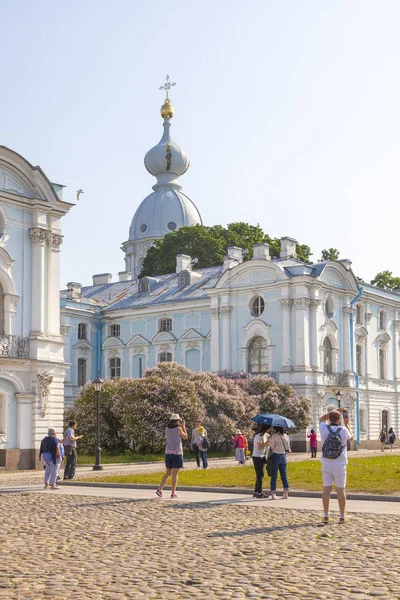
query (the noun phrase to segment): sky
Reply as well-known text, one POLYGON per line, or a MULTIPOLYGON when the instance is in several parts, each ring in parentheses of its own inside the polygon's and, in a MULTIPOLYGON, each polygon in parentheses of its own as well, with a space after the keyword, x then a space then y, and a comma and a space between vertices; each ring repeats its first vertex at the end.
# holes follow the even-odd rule
POLYGON ((338 248, 341 258, 350 258, 356 275, 368 281, 385 269, 400 277, 398 242, 400 179, 400 102, 399 37, 400 3, 396 0, 283 0, 234 0, 106 1, 2 0, 0 7, 1 92, 0 97, 0 143, 21 154, 35 165, 40 165, 51 181, 65 185, 64 200, 76 203, 76 190, 82 188, 84 193, 62 222, 61 287, 72 280, 89 286, 93 273, 111 272, 115 278, 125 267, 121 244, 128 239, 129 225, 140 202, 150 193, 155 180, 143 167, 144 154, 162 138, 162 120, 158 112, 165 96, 159 89, 168 73, 177 84, 169 94, 175 109, 171 130, 172 138, 190 155, 191 167, 180 180, 184 192, 195 202, 206 225, 244 221, 259 225, 274 238, 288 235, 311 247, 316 262, 323 248, 338 248))

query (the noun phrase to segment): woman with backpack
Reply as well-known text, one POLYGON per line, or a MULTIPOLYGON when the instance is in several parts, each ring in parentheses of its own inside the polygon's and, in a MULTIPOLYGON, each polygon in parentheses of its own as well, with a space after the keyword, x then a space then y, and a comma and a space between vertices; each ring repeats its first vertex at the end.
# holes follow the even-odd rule
POLYGON ((289 491, 289 483, 287 477, 287 465, 286 454, 291 452, 289 437, 287 436, 282 427, 274 427, 274 432, 270 439, 270 447, 272 451, 272 471, 270 488, 271 492, 271 499, 276 499, 276 486, 278 471, 280 474, 284 489, 283 498, 287 500, 289 491))
POLYGON ((393 450, 393 446, 396 439, 396 436, 392 427, 389 430, 388 435, 388 439, 390 446, 391 451, 393 450))
POLYGON ((203 469, 208 469, 207 452, 209 445, 206 429, 202 426, 200 422, 196 422, 196 427, 192 430, 191 447, 195 453, 196 460, 197 464, 197 469, 200 470, 200 456, 202 461, 203 469))

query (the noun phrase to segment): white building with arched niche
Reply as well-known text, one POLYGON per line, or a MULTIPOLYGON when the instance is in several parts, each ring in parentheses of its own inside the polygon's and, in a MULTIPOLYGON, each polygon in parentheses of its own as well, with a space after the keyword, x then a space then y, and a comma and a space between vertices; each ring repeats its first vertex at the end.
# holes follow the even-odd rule
POLYGON ((39 167, 33 167, 26 159, 4 146, 0 146, 0 468, 13 469, 28 469, 36 466, 39 445, 50 424, 62 431, 64 402, 64 341, 60 334, 59 271, 59 256, 62 240, 60 220, 72 206, 62 200, 62 186, 51 183, 39 167))

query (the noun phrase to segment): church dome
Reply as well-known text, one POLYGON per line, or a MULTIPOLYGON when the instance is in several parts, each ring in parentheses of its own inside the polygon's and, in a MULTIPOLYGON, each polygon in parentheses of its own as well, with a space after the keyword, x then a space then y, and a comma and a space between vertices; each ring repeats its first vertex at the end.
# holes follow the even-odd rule
POLYGON ((203 223, 199 211, 193 202, 179 190, 162 188, 156 190, 144 199, 138 208, 133 218, 129 233, 129 240, 136 240, 146 238, 158 238, 163 237, 167 234, 184 226, 189 226, 203 223))

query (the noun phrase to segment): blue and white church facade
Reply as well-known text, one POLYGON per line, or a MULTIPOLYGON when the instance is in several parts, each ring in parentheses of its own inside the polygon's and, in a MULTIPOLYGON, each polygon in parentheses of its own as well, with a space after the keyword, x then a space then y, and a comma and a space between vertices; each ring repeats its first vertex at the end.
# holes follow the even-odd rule
MULTIPOLYGON (((347 259, 308 265, 297 259, 295 239, 282 237, 280 258, 271 259, 267 244, 255 245, 252 260, 245 260, 243 248, 229 247, 223 264, 212 268, 193 270, 195 256, 177 255, 175 273, 152 277, 139 277, 144 256, 153 241, 182 226, 201 223, 201 217, 194 203, 182 193, 178 180, 190 166, 188 156, 170 137, 172 110, 168 98, 162 109, 164 133, 160 141, 145 157, 145 166, 157 179, 152 192, 140 205, 133 218, 128 240, 121 245, 125 255, 125 268, 114 283, 110 273, 94 275, 92 285, 86 286, 71 281, 61 295, 61 331, 65 341, 65 362, 69 365, 65 381, 65 404, 71 405, 83 384, 99 375, 103 378, 141 377, 145 369, 163 361, 176 361, 194 370, 219 372, 225 370, 274 375, 280 382, 291 382, 298 394, 304 394, 312 400, 312 418, 314 427, 322 414, 337 404, 337 391, 342 392, 342 406, 348 408, 359 443, 364 446, 373 446, 382 427, 400 430, 400 294, 375 288, 357 280, 347 259)), ((305 433, 297 434, 297 449, 305 449, 305 433)))
POLYGON ((52 183, 40 168, 32 166, 26 159, 8 148, 0 145, 0 468, 13 469, 33 469, 37 463, 37 449, 49 426, 53 426, 62 432, 64 404, 64 378, 66 369, 64 359, 64 339, 60 334, 59 257, 62 240, 61 229, 61 219, 69 210, 72 205, 62 200, 62 186, 52 183))

